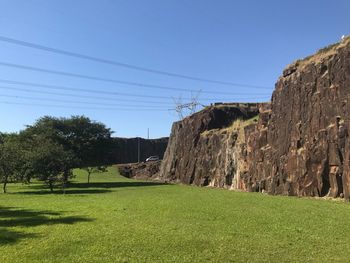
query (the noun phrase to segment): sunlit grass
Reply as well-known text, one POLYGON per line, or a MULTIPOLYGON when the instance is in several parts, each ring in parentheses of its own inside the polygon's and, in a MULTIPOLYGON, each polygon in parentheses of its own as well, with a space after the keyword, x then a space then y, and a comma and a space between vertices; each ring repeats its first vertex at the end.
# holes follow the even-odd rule
POLYGON ((348 262, 350 257, 350 204, 331 201, 270 196, 254 193, 241 193, 224 190, 177 185, 161 185, 127 179, 119 176, 114 168, 110 168, 108 173, 93 174, 91 185, 87 184, 86 174, 82 171, 77 171, 78 175, 66 195, 60 193, 50 194, 48 189, 43 189, 40 184, 35 183, 29 186, 19 184, 9 186, 7 195, 0 194, 0 262, 158 262, 348 262))

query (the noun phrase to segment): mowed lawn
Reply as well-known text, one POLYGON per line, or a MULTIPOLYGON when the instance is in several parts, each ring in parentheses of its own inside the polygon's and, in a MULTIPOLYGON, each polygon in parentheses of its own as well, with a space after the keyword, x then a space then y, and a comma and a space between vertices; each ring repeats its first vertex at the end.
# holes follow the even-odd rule
POLYGON ((88 186, 85 173, 78 171, 73 183, 65 196, 59 193, 51 194, 37 182, 29 186, 18 184, 9 186, 7 194, 0 194, 0 262, 129 262, 350 262, 350 204, 334 201, 271 196, 255 193, 242 193, 224 190, 177 185, 164 185, 127 179, 119 176, 115 168, 110 168, 108 173, 92 174, 92 182, 88 186))

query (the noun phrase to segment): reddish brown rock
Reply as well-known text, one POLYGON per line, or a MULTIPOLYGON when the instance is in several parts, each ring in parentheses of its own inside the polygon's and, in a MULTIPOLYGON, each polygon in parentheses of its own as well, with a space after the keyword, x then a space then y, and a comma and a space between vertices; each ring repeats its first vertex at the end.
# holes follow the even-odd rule
POLYGON ((142 179, 150 179, 157 180, 159 169, 161 164, 161 160, 157 161, 147 162, 138 163, 120 164, 116 165, 121 175, 129 178, 142 179))
POLYGON ((190 184, 240 189, 246 191, 258 191, 286 195, 343 197, 350 200, 350 140, 349 135, 350 117, 350 38, 324 49, 312 56, 294 63, 284 70, 276 85, 271 103, 260 105, 259 122, 248 126, 249 122, 243 121, 238 128, 231 124, 238 119, 247 120, 257 113, 256 104, 245 108, 240 105, 215 105, 186 118, 182 121, 174 123, 168 145, 159 174, 160 179, 190 184))
POLYGON ((205 109, 188 117, 181 121, 173 124, 172 130, 168 145, 160 171, 160 179, 176 182, 201 186, 207 186, 224 187, 228 188, 233 187, 237 184, 236 177, 240 170, 239 163, 240 149, 240 143, 245 141, 240 137, 238 125, 233 122, 240 120, 247 120, 258 114, 258 104, 230 104, 228 105, 216 105, 205 109))
POLYGON ((242 158, 246 164, 247 170, 240 175, 243 183, 242 188, 252 191, 260 191, 264 190, 272 194, 296 195, 301 196, 329 196, 333 197, 344 196, 349 200, 350 190, 350 144, 348 128, 350 123, 350 37, 342 42, 322 50, 315 55, 294 63, 285 70, 277 83, 272 98, 271 109, 261 109, 259 123, 253 128, 246 129, 247 139, 247 153, 242 158))

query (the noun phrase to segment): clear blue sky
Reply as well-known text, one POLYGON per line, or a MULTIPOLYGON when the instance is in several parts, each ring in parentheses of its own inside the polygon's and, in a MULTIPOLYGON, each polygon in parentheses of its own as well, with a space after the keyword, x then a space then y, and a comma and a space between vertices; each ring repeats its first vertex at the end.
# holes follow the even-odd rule
MULTIPOLYGON (((297 59, 306 56, 327 45, 340 40, 340 36, 350 34, 350 0, 311 0, 275 1, 247 0, 242 1, 224 0, 113 0, 0 0, 0 36, 7 37, 65 50, 153 69, 215 80, 269 87, 271 89, 261 89, 214 84, 154 74, 93 62, 0 42, 0 62, 10 63, 112 79, 193 90, 201 89, 215 94, 200 94, 200 102, 204 104, 217 101, 269 101, 275 82, 285 66, 297 59), (225 95, 218 92, 233 93, 225 95)), ((60 116, 83 115, 104 123, 115 131, 115 135, 126 137, 141 136, 146 137, 148 127, 152 138, 169 135, 172 122, 178 119, 174 111, 166 110, 174 108, 173 97, 191 98, 191 91, 171 91, 125 85, 29 71, 0 65, 0 79, 64 86, 69 88, 95 90, 99 93, 87 93, 83 91, 52 90, 45 88, 0 83, 0 132, 18 131, 43 115, 60 116), (143 96, 160 96, 168 98, 148 98, 112 95, 107 92, 120 92, 143 96)))

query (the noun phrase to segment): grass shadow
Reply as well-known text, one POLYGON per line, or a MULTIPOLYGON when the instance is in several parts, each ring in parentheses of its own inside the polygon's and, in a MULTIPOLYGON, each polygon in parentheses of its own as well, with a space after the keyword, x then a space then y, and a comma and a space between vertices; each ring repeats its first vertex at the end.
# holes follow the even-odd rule
POLYGON ((73 224, 79 222, 88 222, 93 220, 87 218, 81 217, 71 216, 65 217, 51 218, 44 216, 38 216, 36 217, 20 218, 0 220, 0 227, 15 227, 19 226, 26 227, 31 227, 43 225, 65 224, 73 224))
POLYGON ((43 214, 53 216, 57 216, 61 214, 57 212, 45 211, 36 211, 24 209, 21 209, 20 212, 17 210, 15 210, 19 208, 10 207, 6 207, 0 206, 0 221, 2 217, 3 218, 17 217, 15 218, 22 217, 33 217, 43 215, 43 214))
MULTIPOLYGON (((97 194, 106 193, 110 192, 110 190, 102 189, 71 189, 67 188, 65 194, 70 195, 76 195, 93 194, 97 194)), ((22 191, 14 193, 14 194, 29 195, 49 195, 58 194, 62 195, 63 194, 63 190, 55 190, 52 192, 49 190, 39 190, 37 191, 22 191)), ((43 186, 41 189, 44 188, 43 186)))
MULTIPOLYGON (((145 187, 152 186, 167 185, 166 183, 156 182, 144 182, 135 181, 131 182, 104 182, 86 183, 82 183, 70 182, 68 187, 65 193, 69 195, 99 194, 111 192, 112 191, 108 189, 118 188, 131 187, 145 187)), ((52 193, 45 185, 41 184, 37 184, 33 185, 30 185, 30 188, 34 190, 30 191, 21 191, 9 194, 33 195, 42 195, 59 194, 63 194, 62 189, 55 189, 52 193)))
POLYGON ((103 188, 107 189, 112 188, 134 187, 140 187, 155 186, 166 185, 165 183, 155 182, 140 182, 134 181, 136 182, 105 182, 85 183, 72 183, 71 186, 75 188, 103 188))
POLYGON ((25 238, 33 238, 38 236, 35 234, 23 233, 6 229, 4 229, 0 228, 0 248, 2 245, 6 245, 10 244, 15 243, 19 240, 25 238))
POLYGON ((70 225, 81 222, 90 222, 94 220, 83 216, 63 216, 62 212, 39 211, 9 207, 4 207, 0 206, 0 245, 5 245, 15 243, 21 239, 26 238, 32 238, 37 237, 37 235, 20 232, 7 228, 18 227, 32 227, 44 225, 68 224, 70 225))

